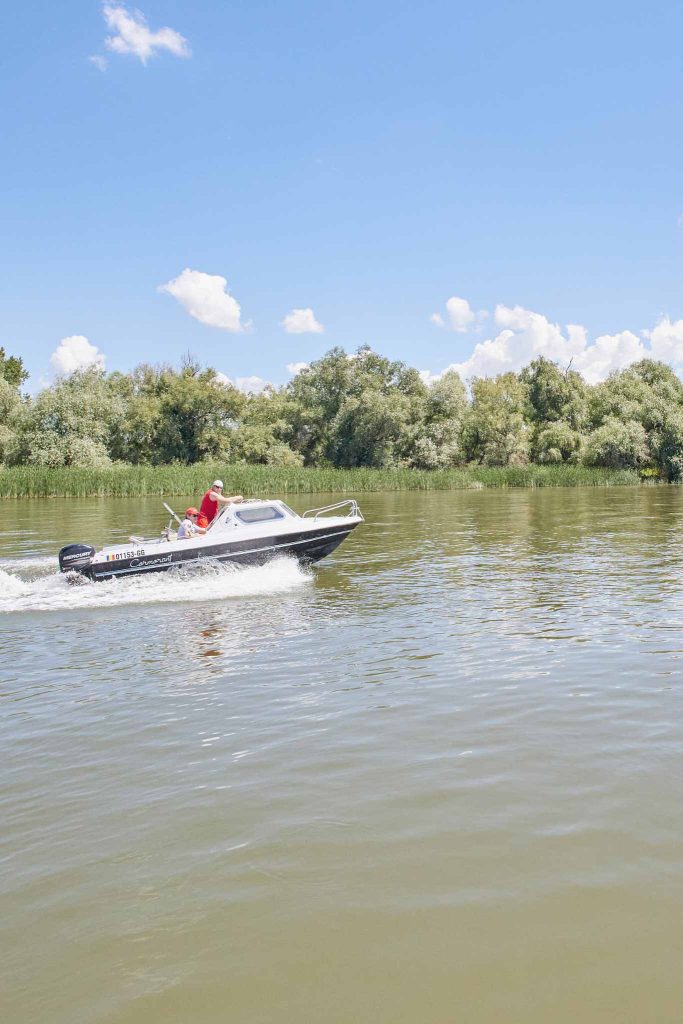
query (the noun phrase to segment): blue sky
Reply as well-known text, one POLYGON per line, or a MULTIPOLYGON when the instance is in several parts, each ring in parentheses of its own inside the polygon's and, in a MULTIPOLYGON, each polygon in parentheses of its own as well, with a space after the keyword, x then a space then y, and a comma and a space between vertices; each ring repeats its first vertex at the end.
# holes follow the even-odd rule
POLYGON ((538 352, 569 359, 595 379, 646 351, 683 365, 683 8, 675 3, 503 4, 311 2, 181 3, 176 0, 141 0, 145 20, 121 4, 65 0, 59 5, 40 3, 5 11, 2 120, 1 207, 0 344, 23 356, 36 382, 56 369, 50 358, 62 339, 83 335, 112 369, 128 369, 141 360, 177 362, 187 349, 235 380, 253 375, 279 383, 288 378, 287 364, 310 361, 337 343, 351 350, 364 343, 435 374, 453 363, 465 374, 514 367, 538 352), (292 310, 311 310, 289 322, 319 329, 289 334, 282 325, 292 310), (143 62, 138 48, 151 38, 152 54, 143 62), (164 292, 187 269, 195 274, 164 292))

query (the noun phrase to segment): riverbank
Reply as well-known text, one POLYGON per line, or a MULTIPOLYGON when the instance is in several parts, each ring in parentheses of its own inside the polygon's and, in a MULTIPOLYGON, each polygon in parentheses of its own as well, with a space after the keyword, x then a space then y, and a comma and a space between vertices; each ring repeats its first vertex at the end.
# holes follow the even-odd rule
POLYGON ((197 465, 140 466, 120 465, 99 469, 20 467, 0 470, 0 498, 174 495, 185 495, 202 492, 217 475, 225 480, 226 491, 254 495, 336 492, 354 494, 376 491, 421 490, 448 490, 517 487, 602 487, 636 485, 641 482, 637 472, 577 466, 475 467, 429 471, 402 469, 347 469, 274 467, 254 465, 195 464, 197 465))

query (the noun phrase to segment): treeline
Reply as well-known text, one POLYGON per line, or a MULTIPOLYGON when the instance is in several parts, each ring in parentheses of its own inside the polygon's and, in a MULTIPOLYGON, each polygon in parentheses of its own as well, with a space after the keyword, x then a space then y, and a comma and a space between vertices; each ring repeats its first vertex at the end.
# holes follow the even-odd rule
POLYGON ((576 373, 540 356, 520 372, 471 380, 469 394, 457 373, 448 372, 428 386, 415 369, 383 357, 365 346, 352 356, 336 347, 284 385, 257 395, 245 395, 188 357, 179 369, 142 364, 129 374, 88 368, 58 380, 32 397, 21 393, 26 378, 21 359, 0 353, 0 462, 7 466, 104 467, 117 463, 139 465, 192 464, 203 461, 288 466, 444 469, 469 465, 522 467, 528 464, 565 464, 640 470, 642 474, 677 480, 683 475, 683 384, 666 364, 645 359, 593 386, 576 373))

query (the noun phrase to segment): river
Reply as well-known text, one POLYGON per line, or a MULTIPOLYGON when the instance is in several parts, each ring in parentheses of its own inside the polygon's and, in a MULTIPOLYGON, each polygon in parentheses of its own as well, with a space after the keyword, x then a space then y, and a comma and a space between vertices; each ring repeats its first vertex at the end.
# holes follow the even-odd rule
MULTIPOLYGON (((683 1019, 683 886, 681 768, 683 761, 683 488, 637 488, 372 494, 359 497, 367 521, 327 560, 308 571, 287 560, 238 572, 218 568, 190 577, 155 576, 72 588, 56 572, 56 550, 67 541, 109 542, 162 527, 160 499, 1 502, 0 569, 0 907, 2 1024, 495 1024, 672 1024, 683 1019)), ((318 496, 290 501, 298 509, 323 503, 318 496)))

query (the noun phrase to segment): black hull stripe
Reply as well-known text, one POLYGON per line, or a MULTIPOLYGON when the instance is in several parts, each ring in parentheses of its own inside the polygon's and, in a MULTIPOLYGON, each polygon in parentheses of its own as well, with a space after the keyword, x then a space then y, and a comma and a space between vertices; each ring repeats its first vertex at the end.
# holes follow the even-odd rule
MULTIPOLYGON (((127 575, 147 571, 166 571, 174 567, 194 564, 209 561, 228 561, 238 559, 245 556, 294 547, 300 545, 308 545, 314 549, 323 541, 339 537, 339 542, 353 530, 357 523, 347 528, 337 528, 332 533, 310 535, 300 540, 290 540, 284 543, 240 550, 234 550, 220 554, 206 554, 196 557, 187 558, 156 565, 148 563, 140 566, 123 565, 119 568, 97 572, 100 566, 105 567, 108 563, 103 562, 89 565, 86 569, 86 574, 96 579, 126 574, 127 575)), ((153 554, 145 557, 154 558, 153 554)))

